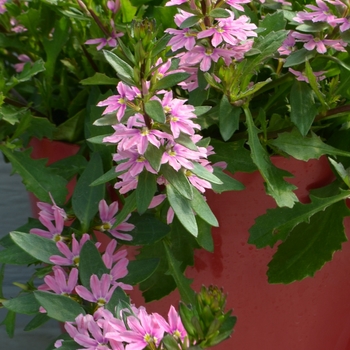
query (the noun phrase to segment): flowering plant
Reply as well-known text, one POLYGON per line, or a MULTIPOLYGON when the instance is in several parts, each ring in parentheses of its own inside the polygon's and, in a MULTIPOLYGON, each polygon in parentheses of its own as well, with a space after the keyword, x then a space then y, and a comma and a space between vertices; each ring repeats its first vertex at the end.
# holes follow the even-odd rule
MULTIPOLYGON (((31 191, 39 198, 40 215, 1 240, 0 262, 5 263, 28 264, 44 263, 37 268, 34 278, 44 278, 44 283, 36 286, 32 277, 17 297, 2 302, 9 311, 36 314, 29 328, 37 327, 51 317, 64 322, 68 336, 57 341, 54 347, 96 349, 197 349, 213 346, 230 336, 236 319, 225 311, 225 297, 220 289, 210 286, 195 294, 184 274, 186 267, 193 264, 193 253, 196 248, 213 249, 210 227, 220 225, 205 200, 207 189, 219 193, 244 187, 228 173, 259 171, 265 182, 266 192, 275 199, 277 207, 258 218, 250 231, 249 242, 260 248, 282 242, 269 267, 269 282, 289 283, 312 275, 326 263, 346 239, 342 222, 350 214, 344 200, 349 197, 349 88, 350 70, 347 45, 349 41, 349 3, 339 0, 318 1, 305 5, 304 1, 251 1, 247 0, 203 1, 174 0, 154 2, 126 0, 105 1, 35 0, 27 2, 0 1, 2 74, 3 78, 0 113, 3 130, 0 148, 31 191), (335 173, 334 182, 314 192, 309 204, 301 204, 294 192, 296 187, 284 179, 292 175, 272 164, 271 155, 289 156, 305 161, 327 155, 335 173), (32 161, 29 149, 22 150, 30 137, 55 137, 80 142, 79 154, 45 167, 43 161, 32 161), (158 314, 149 315, 144 307, 131 304, 126 293, 137 284, 147 301, 159 299, 177 287, 183 301, 178 310, 170 308, 168 321, 158 314), (317 230, 318 237, 306 243, 298 230, 306 221, 317 230), (78 178, 71 200, 66 202, 66 182, 77 174, 78 178), (53 124, 57 110, 64 111, 67 119, 57 127, 53 124), (322 224, 321 215, 331 222, 334 231, 330 238, 328 226, 322 224), (140 247, 136 260, 129 261, 128 255, 133 253, 131 246, 140 247), (307 263, 290 265, 307 251, 307 263), (96 236, 110 239, 107 246, 101 247, 96 236), (42 20, 48 16, 56 19, 51 23, 42 20), (315 244, 323 246, 319 251, 311 249, 315 244)), ((4 323, 12 330, 10 316, 4 323)))

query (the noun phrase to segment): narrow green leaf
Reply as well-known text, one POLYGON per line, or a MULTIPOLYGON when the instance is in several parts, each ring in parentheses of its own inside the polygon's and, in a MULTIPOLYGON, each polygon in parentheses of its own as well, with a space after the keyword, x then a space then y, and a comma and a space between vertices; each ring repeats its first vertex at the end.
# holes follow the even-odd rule
POLYGON ((154 85, 153 89, 156 90, 167 89, 172 87, 176 85, 180 82, 185 80, 186 79, 191 75, 187 73, 178 72, 180 73, 175 73, 167 75, 160 80, 154 85))
POLYGON ((212 226, 210 225, 202 219, 197 215, 196 217, 196 221, 198 226, 198 235, 196 239, 199 245, 203 248, 210 252, 214 252, 214 244, 212 235, 211 230, 212 232, 212 226))
POLYGON ((96 186, 101 185, 113 180, 119 175, 122 173, 120 172, 116 173, 115 170, 116 167, 114 165, 111 169, 101 176, 91 183, 90 186, 96 186))
POLYGON ((321 103, 324 108, 328 109, 328 106, 324 98, 324 96, 322 92, 320 90, 319 85, 317 81, 316 77, 313 72, 310 64, 308 60, 305 63, 305 72, 308 79, 310 85, 312 89, 321 103))
POLYGON ((219 109, 219 127, 221 135, 224 141, 229 140, 233 134, 239 127, 239 119, 241 112, 241 108, 233 106, 229 101, 226 95, 223 96, 220 102, 219 109))
POLYGON ((190 202, 190 204, 195 213, 205 221, 212 226, 218 227, 219 225, 218 221, 200 192, 195 188, 193 188, 193 198, 190 202))
POLYGON ((190 204, 190 200, 183 197, 170 183, 166 185, 167 195, 169 202, 175 213, 177 217, 182 224, 193 236, 197 237, 198 233, 198 229, 194 214, 190 204))
POLYGON ((74 322, 76 317, 81 314, 85 315, 85 310, 76 302, 72 299, 67 296, 63 295, 59 295, 47 292, 41 291, 34 291, 35 297, 41 306, 43 306, 46 311, 48 316, 61 322, 74 322))
POLYGON ((119 80, 115 78, 111 78, 102 73, 96 72, 93 76, 82 80, 79 82, 83 85, 112 85, 116 86, 118 84, 119 80))
POLYGON ((123 207, 121 211, 117 214, 116 218, 116 222, 114 223, 112 228, 114 228, 116 227, 124 221, 129 214, 135 210, 136 210, 137 206, 136 199, 136 193, 134 190, 125 200, 125 202, 123 207))
POLYGON ((92 143, 95 144, 104 144, 103 139, 106 137, 112 135, 110 134, 106 134, 102 135, 98 135, 90 138, 87 138, 87 141, 92 143))
POLYGON ((192 283, 192 280, 186 278, 182 272, 180 268, 181 263, 175 259, 168 245, 164 242, 165 249, 170 273, 173 277, 175 281, 181 297, 181 299, 184 303, 189 304, 195 305, 196 301, 194 292, 189 285, 192 283))
POLYGON ((139 214, 142 215, 148 208, 155 193, 157 189, 157 176, 144 169, 138 176, 138 182, 136 190, 136 195, 137 209, 139 214))
POLYGON ((97 212, 100 200, 104 198, 104 193, 105 189, 103 185, 100 185, 91 187, 90 184, 96 179, 103 175, 103 167, 101 158, 98 153, 93 153, 88 164, 87 165, 85 170, 78 180, 72 197, 72 203, 73 209, 77 217, 80 221, 83 227, 83 232, 87 232, 91 220, 97 212))
POLYGON ((157 172, 159 172, 161 165, 161 160, 164 152, 164 148, 162 146, 158 148, 151 144, 148 144, 147 149, 144 155, 144 156, 147 160, 153 169, 157 172))
POLYGON ((40 305, 36 299, 33 293, 24 293, 17 297, 9 300, 4 301, 3 304, 7 309, 17 313, 29 315, 38 313, 40 305))
POLYGON ((200 116, 206 113, 211 109, 213 108, 210 106, 198 106, 196 107, 195 108, 194 114, 197 116, 200 116))
POLYGON ((191 150, 198 151, 198 148, 193 142, 189 136, 189 135, 182 133, 181 132, 179 136, 176 140, 176 143, 180 144, 185 147, 191 150))
POLYGON ((116 124, 117 119, 116 118, 116 114, 114 113, 110 113, 112 114, 108 114, 96 120, 93 123, 94 126, 106 126, 116 124))
POLYGON ((290 97, 291 111, 291 118, 292 122, 296 125, 302 135, 304 136, 308 133, 316 115, 317 115, 317 109, 315 105, 314 96, 312 90, 307 83, 296 80, 293 85, 291 89, 290 97))
POLYGON ((144 259, 140 260, 129 261, 127 268, 129 273, 125 277, 119 280, 120 281, 127 284, 136 285, 142 282, 151 276, 157 268, 159 263, 159 259, 144 259))
POLYGON ((167 45, 172 36, 168 34, 165 34, 163 37, 158 40, 157 41, 155 45, 152 50, 151 56, 154 57, 155 57, 166 48, 167 45))
POLYGON ((38 59, 40 60, 35 61, 33 65, 26 65, 23 70, 16 78, 19 81, 17 82, 22 82, 30 80, 31 78, 40 72, 45 71, 45 64, 43 60, 42 59, 38 59))
POLYGON ((303 63, 307 60, 309 60, 316 55, 315 54, 313 51, 305 50, 307 49, 303 48, 299 50, 291 53, 286 59, 286 60, 283 66, 286 68, 298 65, 303 63))
POLYGON ((162 174, 171 185, 177 190, 179 194, 188 199, 191 200, 193 196, 192 187, 187 177, 182 170, 178 171, 177 171, 172 168, 169 164, 163 164, 161 168, 161 172, 162 174))
POLYGON ((221 185, 222 183, 222 181, 212 173, 209 171, 203 166, 198 163, 194 162, 193 165, 193 169, 191 169, 191 172, 198 176, 200 178, 204 179, 213 183, 221 185))
POLYGON ((221 8, 214 8, 209 14, 210 17, 217 18, 226 18, 230 17, 230 13, 226 10, 221 8))
POLYGON ((343 191, 339 194, 331 197, 321 198, 310 196, 311 200, 309 204, 296 203, 293 208, 282 208, 268 209, 266 213, 256 219, 255 223, 249 230, 250 235, 249 242, 250 244, 254 244, 259 248, 267 246, 272 246, 280 240, 285 240, 289 234, 298 224, 309 221, 310 217, 319 212, 323 212, 328 207, 346 198, 350 195, 350 191, 343 191))
POLYGON ((95 245, 91 240, 86 241, 81 250, 79 257, 79 276, 82 283, 86 288, 90 289, 90 278, 93 274, 97 275, 99 280, 103 274, 109 274, 109 270, 106 267, 101 257, 101 255, 95 245))
POLYGON ((130 84, 134 84, 134 80, 133 76, 134 76, 133 68, 128 64, 120 58, 117 55, 110 51, 103 50, 103 53, 107 61, 115 71, 120 79, 124 81, 125 83, 130 84))
POLYGON ((212 183, 212 190, 217 193, 222 193, 222 192, 235 190, 236 191, 242 190, 246 187, 243 184, 229 175, 225 173, 224 173, 222 169, 217 167, 213 167, 214 169, 214 175, 218 177, 222 182, 222 184, 218 184, 212 183))
POLYGON ((294 203, 299 200, 293 192, 293 190, 297 187, 284 180, 284 177, 291 177, 292 175, 286 171, 278 168, 273 165, 268 154, 266 149, 261 144, 258 135, 260 131, 254 124, 249 108, 244 108, 248 127, 249 143, 251 150, 251 156, 254 162, 257 166, 266 183, 266 192, 274 198, 278 206, 282 207, 284 206, 289 207, 293 207, 294 203))
POLYGON ((147 102, 146 102, 144 107, 146 112, 152 119, 161 123, 165 123, 165 115, 164 110, 160 102, 156 100, 151 100, 147 102))
POLYGON ((48 264, 52 264, 50 261, 50 257, 53 255, 61 255, 54 241, 37 235, 14 231, 10 233, 12 240, 21 248, 29 254, 38 260, 48 264))
POLYGON ((16 313, 10 310, 9 310, 6 315, 5 319, 0 323, 0 325, 5 325, 6 331, 9 337, 13 339, 15 328, 16 313))
POLYGON ((196 16, 192 16, 187 18, 181 23, 180 28, 181 29, 188 28, 193 26, 199 22, 201 18, 202 17, 196 16))
POLYGON ((299 160, 306 161, 310 159, 319 159, 323 155, 345 156, 348 157, 350 156, 350 152, 348 152, 335 148, 324 143, 319 136, 311 132, 310 136, 302 136, 301 133, 296 129, 294 129, 290 132, 279 134, 277 139, 269 141, 270 144, 278 148, 284 152, 299 160))
POLYGON ((350 212, 344 201, 331 205, 326 210, 317 213, 311 218, 310 223, 303 223, 295 228, 285 242, 279 245, 278 249, 269 265, 269 269, 267 273, 269 282, 272 283, 291 283, 297 280, 301 280, 309 276, 313 276, 324 264, 332 259, 334 252, 341 249, 343 243, 348 240, 344 232, 344 228, 343 221, 344 217, 349 216, 350 212))
POLYGON ((66 188, 67 182, 64 178, 53 173, 52 170, 45 166, 46 162, 44 159, 34 160, 30 157, 30 149, 23 151, 11 151, 6 147, 0 145, 0 149, 10 161, 13 167, 13 171, 19 174, 28 191, 32 192, 36 197, 42 201, 50 203, 51 201, 49 194, 50 192, 58 205, 63 205, 65 201, 68 192, 66 188))

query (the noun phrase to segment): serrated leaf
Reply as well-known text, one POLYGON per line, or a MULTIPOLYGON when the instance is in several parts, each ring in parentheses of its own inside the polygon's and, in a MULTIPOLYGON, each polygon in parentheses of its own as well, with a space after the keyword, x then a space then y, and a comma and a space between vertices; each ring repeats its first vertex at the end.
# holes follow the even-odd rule
POLYGON ((0 145, 0 149, 10 161, 13 167, 13 171, 19 174, 28 191, 32 192, 38 199, 44 202, 51 202, 49 194, 50 192, 58 205, 63 205, 65 201, 68 192, 66 188, 67 182, 64 178, 53 173, 52 170, 45 166, 46 160, 42 159, 38 160, 33 160, 30 156, 30 150, 19 152, 10 150, 6 147, 0 145))
POLYGON ((209 206, 206 202, 204 198, 196 188, 193 188, 193 198, 190 202, 190 204, 195 213, 205 221, 212 226, 217 226, 218 228, 219 224, 215 216, 212 212, 209 206))
POLYGON ((72 156, 71 156, 50 164, 49 168, 53 170, 56 174, 59 174, 67 180, 70 180, 73 176, 77 174, 81 174, 84 170, 87 164, 87 162, 86 158, 81 155, 77 154, 72 156))
POLYGON ((266 183, 266 192, 274 198, 278 206, 282 207, 284 206, 289 207, 293 207, 294 203, 299 200, 293 192, 293 190, 297 187, 283 180, 285 179, 283 178, 293 176, 286 171, 278 168, 273 165, 268 154, 266 149, 261 144, 258 135, 260 131, 255 125, 250 112, 249 109, 245 109, 246 118, 247 122, 249 139, 248 143, 251 149, 251 156, 254 162, 257 166, 266 183))
POLYGON ((46 311, 48 316, 61 322, 74 322, 76 317, 81 314, 85 315, 85 310, 76 302, 67 296, 63 295, 59 295, 47 292, 41 291, 34 291, 35 297, 41 306, 43 306, 46 311))
POLYGON ((111 78, 102 73, 97 72, 91 77, 87 78, 80 81, 80 84, 85 85, 114 85, 116 86, 118 84, 119 80, 115 78, 111 78))
POLYGON ((167 89, 172 87, 183 81, 189 77, 190 77, 190 74, 186 73, 178 72, 180 73, 175 73, 164 76, 161 80, 157 81, 153 88, 155 90, 167 89))
POLYGON ((319 212, 323 212, 329 206, 345 199, 350 195, 350 191, 344 191, 339 194, 332 197, 322 198, 315 197, 310 195, 311 203, 308 204, 296 203, 293 208, 282 208, 268 209, 266 213, 255 220, 255 223, 249 230, 250 235, 248 243, 254 244, 259 248, 267 246, 273 246, 277 241, 286 239, 291 231, 298 225, 304 222, 308 222, 312 216, 319 212))
POLYGON ((152 119, 161 123, 165 123, 165 119, 166 119, 165 115, 164 110, 160 102, 156 100, 151 100, 147 102, 146 102, 144 107, 146 112, 152 119))
POLYGON ((17 313, 29 315, 38 313, 40 305, 35 298, 33 293, 24 293, 24 294, 12 299, 4 301, 3 304, 7 309, 17 313))
POLYGON ((117 56, 117 55, 110 51, 103 50, 103 53, 107 61, 115 71, 119 78, 125 82, 125 83, 133 85, 134 83, 134 72, 132 67, 127 63, 117 56))
POLYGON ((224 94, 220 102, 219 109, 219 125, 220 133, 224 141, 229 140, 233 134, 239 127, 239 119, 241 112, 241 108, 236 107, 231 104, 228 99, 224 94))
POLYGON ((191 200, 193 196, 192 187, 187 177, 182 170, 178 171, 177 171, 172 168, 169 164, 163 164, 161 168, 161 172, 162 174, 169 183, 177 190, 180 195, 187 199, 191 200))
POLYGON ((335 162, 333 159, 329 158, 329 160, 332 165, 338 174, 348 187, 350 187, 350 170, 349 168, 347 169, 344 168, 343 164, 335 162))
POLYGON ((259 24, 259 28, 265 28, 263 35, 265 35, 273 31, 283 30, 285 28, 286 22, 284 15, 282 11, 278 11, 280 12, 275 12, 272 14, 268 13, 260 22, 259 24))
POLYGON ((142 282, 151 276, 157 268, 159 263, 159 259, 144 259, 140 260, 129 261, 127 268, 128 273, 124 278, 117 280, 127 284, 136 285, 142 282))
POLYGON ((349 210, 344 201, 331 205, 325 210, 316 214, 311 218, 310 223, 304 223, 296 227, 285 242, 279 245, 278 249, 269 265, 269 269, 267 273, 269 282, 272 283, 282 283, 286 284, 297 280, 301 280, 309 276, 313 276, 324 264, 332 259, 334 252, 341 249, 342 243, 346 242, 347 238, 344 232, 344 228, 343 221, 344 217, 349 215, 349 210))
POLYGON ((72 204, 74 212, 81 223, 83 228, 82 231, 87 232, 91 220, 97 212, 99 203, 104 197, 104 193, 105 189, 103 185, 100 185, 91 187, 90 184, 96 179, 103 175, 103 167, 101 158, 98 153, 93 153, 84 171, 78 180, 72 196, 72 204))
POLYGON ((194 214, 190 204, 190 200, 183 197, 170 183, 166 185, 167 195, 169 202, 175 213, 177 217, 182 224, 193 236, 197 237, 198 233, 198 229, 194 214))
POLYGON ((302 136, 300 132, 296 129, 294 129, 290 132, 279 134, 277 139, 269 141, 270 144, 278 148, 284 152, 299 160, 306 161, 310 159, 319 159, 323 155, 347 156, 348 157, 350 156, 350 152, 343 151, 335 148, 324 143, 319 136, 311 132, 310 136, 302 136))
POLYGON ((181 263, 175 259, 170 249, 166 243, 164 243, 165 250, 167 258, 169 268, 169 272, 173 277, 175 281, 181 297, 181 300, 185 303, 195 305, 196 300, 194 291, 193 291, 190 286, 193 281, 185 277, 180 268, 181 263))
POLYGON ((138 181, 136 191, 136 195, 137 209, 139 214, 142 215, 148 208, 155 193, 157 189, 157 176, 144 169, 138 176, 138 181))
POLYGON ((34 234, 30 234, 26 233, 14 231, 10 233, 11 238, 16 244, 30 255, 38 260, 48 264, 52 264, 49 258, 53 255, 61 255, 54 241, 34 234))
POLYGON ((45 64, 43 60, 42 59, 38 59, 40 60, 35 61, 33 65, 26 65, 22 72, 16 77, 17 81, 20 82, 24 82, 29 80, 34 76, 40 72, 45 71, 45 64))
POLYGON ((225 173, 224 173, 222 169, 217 167, 213 167, 214 171, 214 175, 218 177, 222 182, 222 184, 218 184, 212 183, 212 190, 217 193, 222 193, 222 192, 235 190, 236 191, 242 190, 246 187, 243 184, 229 175, 225 173))
POLYGON ((79 275, 81 282, 86 288, 90 289, 90 278, 93 274, 97 275, 100 280, 103 274, 109 274, 109 271, 105 265, 98 250, 95 245, 91 240, 86 241, 81 250, 79 256, 79 275))

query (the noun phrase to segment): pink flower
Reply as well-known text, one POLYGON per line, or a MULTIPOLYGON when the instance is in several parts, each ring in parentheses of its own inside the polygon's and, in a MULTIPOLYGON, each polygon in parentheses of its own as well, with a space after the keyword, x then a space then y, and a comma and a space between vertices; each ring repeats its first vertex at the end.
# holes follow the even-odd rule
POLYGON ((107 338, 125 342, 130 343, 126 346, 126 350, 143 350, 152 343, 154 348, 154 346, 158 347, 161 339, 162 339, 164 334, 164 330, 160 327, 154 315, 148 315, 144 309, 140 309, 137 317, 133 316, 129 316, 127 319, 128 330, 120 332, 109 332, 106 334, 107 338))
MULTIPOLYGON (((85 232, 80 240, 80 242, 76 241, 75 234, 72 234, 72 250, 70 250, 68 246, 62 241, 56 243, 58 249, 65 257, 60 256, 58 255, 54 255, 50 257, 50 261, 57 265, 66 266, 73 266, 71 265, 79 266, 79 258, 81 249, 87 240, 90 240, 90 236, 85 232)), ((101 244, 97 243, 98 247, 101 244)))
POLYGON ((5 4, 7 1, 8 0, 0 0, 0 14, 2 14, 6 12, 7 10, 5 4))
POLYGON ((132 88, 120 81, 117 86, 118 95, 114 95, 109 97, 105 100, 99 102, 96 106, 107 106, 102 115, 117 111, 117 118, 119 122, 120 122, 125 112, 128 101, 134 100, 137 95, 140 92, 132 88))
POLYGON ((180 5, 184 3, 188 2, 188 0, 172 0, 168 1, 165 5, 166 6, 175 6, 180 5))
POLYGON ((117 286, 118 285, 113 285, 109 275, 104 273, 99 281, 98 276, 93 274, 90 278, 90 283, 91 293, 85 286, 78 285, 75 289, 78 295, 85 300, 95 303, 100 307, 108 303, 113 293, 117 286))
POLYGON ((18 73, 22 72, 24 67, 26 63, 32 63, 31 59, 26 55, 24 54, 20 54, 18 57, 18 58, 21 63, 14 64, 14 67, 17 73, 18 73))
POLYGON ((39 290, 52 290, 57 294, 64 295, 68 295, 73 294, 75 288, 77 284, 78 278, 78 269, 74 268, 70 271, 69 276, 67 274, 60 266, 54 266, 53 269, 54 276, 48 275, 44 277, 45 284, 38 287, 39 290))
MULTIPOLYGON (((297 77, 295 78, 299 81, 304 81, 308 83, 309 83, 309 81, 307 77, 304 72, 297 71, 291 68, 289 68, 289 71, 297 77)), ((321 71, 319 72, 313 72, 314 76, 315 76, 317 81, 320 81, 326 78, 323 74, 327 71, 321 71)))
POLYGON ((225 2, 234 8, 240 11, 244 11, 244 8, 239 4, 250 3, 250 0, 225 0, 225 2))

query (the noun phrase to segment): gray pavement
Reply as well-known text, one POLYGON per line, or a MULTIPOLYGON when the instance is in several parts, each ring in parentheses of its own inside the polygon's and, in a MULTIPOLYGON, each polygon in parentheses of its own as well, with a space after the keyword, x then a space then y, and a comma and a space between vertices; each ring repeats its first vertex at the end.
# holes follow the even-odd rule
MULTIPOLYGON (((31 211, 27 192, 24 186, 21 182, 21 178, 16 174, 10 176, 12 169, 11 165, 6 163, 0 153, 0 239, 9 232, 19 227, 27 222, 27 218, 31 215, 31 211)), ((29 332, 22 330, 32 318, 32 316, 21 315, 17 315, 15 335, 11 340, 7 334, 4 326, 0 326, 0 350, 46 350, 49 345, 60 333, 58 322, 52 320, 48 322, 40 328, 29 332)), ((3 288, 3 293, 6 298, 16 296, 19 290, 12 282, 26 282, 28 274, 28 270, 22 266, 13 266, 7 265, 5 271, 5 278, 3 288)), ((0 308, 0 324, 6 315, 6 310, 0 308)))

